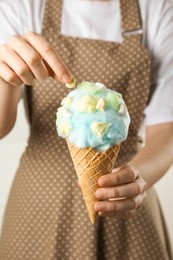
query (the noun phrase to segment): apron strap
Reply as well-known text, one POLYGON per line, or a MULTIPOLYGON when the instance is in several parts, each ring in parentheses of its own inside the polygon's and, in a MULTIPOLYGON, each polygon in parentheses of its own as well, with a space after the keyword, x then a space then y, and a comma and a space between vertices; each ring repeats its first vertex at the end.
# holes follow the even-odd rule
MULTIPOLYGON (((57 32, 57 35, 60 35, 61 33, 61 24, 62 10, 63 0, 46 0, 46 6, 43 23, 42 30, 42 34, 43 34, 49 30, 51 37, 54 33, 56 29, 57 32), (54 13, 55 13, 55 15, 51 15, 54 13), (57 17, 56 18, 56 19, 53 18, 57 17), (49 28, 48 26, 49 24, 49 28)), ((47 33, 46 34, 47 36, 47 33)))
MULTIPOLYGON (((142 24, 138 0, 120 0, 121 17, 122 23, 122 36, 125 37, 131 33, 134 34, 139 34, 139 39, 141 42, 142 28, 142 24)), ((44 30, 49 30, 51 37, 53 34, 51 33, 56 30, 58 35, 61 35, 61 22, 62 12, 63 0, 46 0, 45 18, 43 22, 42 31, 43 35, 44 34, 44 30), (52 15, 55 11, 56 15, 52 15), (49 24, 49 28, 48 29, 47 24, 49 24), (53 18, 56 17, 56 19, 53 18)))
POLYGON ((122 33, 123 37, 127 35, 125 34, 131 33, 135 34, 135 32, 140 31, 141 31, 140 33, 142 34, 142 24, 140 12, 138 0, 120 0, 121 15, 122 25, 122 33))

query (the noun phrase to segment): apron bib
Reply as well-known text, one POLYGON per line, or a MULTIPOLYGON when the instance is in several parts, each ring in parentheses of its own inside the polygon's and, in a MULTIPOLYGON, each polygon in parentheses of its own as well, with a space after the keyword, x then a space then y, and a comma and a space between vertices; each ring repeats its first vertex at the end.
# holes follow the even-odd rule
MULTIPOLYGON (((50 78, 43 82, 37 82, 33 87, 27 87, 27 95, 31 133, 27 148, 22 158, 13 183, 5 215, 0 246, 0 259, 7 260, 132 260, 160 259, 165 260, 170 259, 167 236, 157 197, 153 189, 150 189, 141 215, 127 220, 112 218, 98 218, 95 225, 91 225, 81 192, 77 185, 77 178, 65 140, 57 136, 55 124, 57 107, 59 107, 62 99, 69 91, 64 85, 50 78)), ((98 40, 84 39, 76 37, 69 37, 61 35, 62 0, 48 0, 46 6, 42 34, 57 50, 65 63, 79 82, 85 80, 104 83, 107 87, 122 93, 131 117, 131 123, 128 137, 121 147, 116 166, 126 163, 137 153, 142 141, 138 134, 143 117, 143 112, 148 100, 151 85, 150 70, 150 58, 147 51, 141 46, 141 35, 131 35, 127 33, 142 29, 139 8, 137 0, 120 0, 121 8, 123 44, 98 40)))

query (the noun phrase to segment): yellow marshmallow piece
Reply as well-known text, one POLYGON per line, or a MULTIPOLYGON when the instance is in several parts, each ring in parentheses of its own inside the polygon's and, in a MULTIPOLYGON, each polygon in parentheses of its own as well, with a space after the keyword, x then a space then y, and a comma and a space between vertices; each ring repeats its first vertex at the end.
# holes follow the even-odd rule
POLYGON ((92 132, 97 136, 100 138, 103 138, 104 134, 106 133, 108 129, 112 124, 110 124, 102 122, 92 122, 90 127, 92 132))
POLYGON ((73 99, 72 97, 66 97, 62 100, 61 105, 62 105, 66 107, 70 105, 72 103, 73 99))
POLYGON ((82 112, 91 113, 96 111, 96 109, 97 99, 94 97, 89 96, 91 95, 86 95, 82 97, 77 101, 77 102, 75 106, 75 110, 79 111, 77 112, 82 112))
POLYGON ((68 137, 72 129, 72 125, 70 123, 66 123, 62 125, 62 127, 61 125, 59 129, 61 136, 65 138, 68 137))
POLYGON ((100 98, 97 103, 96 106, 96 108, 99 112, 103 112, 105 110, 106 106, 106 100, 104 98, 100 98))
POLYGON ((66 87, 69 88, 74 88, 76 85, 76 80, 75 79, 71 79, 73 80, 69 83, 66 83, 66 87))

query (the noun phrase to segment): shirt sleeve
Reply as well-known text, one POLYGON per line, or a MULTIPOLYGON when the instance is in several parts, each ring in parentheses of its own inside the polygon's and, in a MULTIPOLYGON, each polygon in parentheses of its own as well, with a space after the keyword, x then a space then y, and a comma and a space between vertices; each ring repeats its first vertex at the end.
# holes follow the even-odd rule
POLYGON ((153 19, 153 23, 147 25, 151 27, 149 32, 150 36, 150 51, 152 58, 152 87, 151 92, 150 99, 149 103, 144 112, 145 116, 144 123, 146 125, 152 125, 156 124, 169 122, 173 122, 173 2, 170 0, 163 0, 157 2, 158 6, 160 4, 160 13, 159 18, 156 22, 151 16, 151 21, 153 19))
MULTIPOLYGON (((5 44, 10 37, 10 36, 15 35, 22 35, 23 33, 23 27, 22 25, 20 11, 18 7, 18 1, 16 0, 10 1, 12 0, 0 0, 0 44, 5 44)), ((21 89, 20 99, 25 97, 25 86, 23 85, 21 89)))
POLYGON ((0 44, 4 44, 8 39, 11 35, 18 35, 22 34, 22 28, 20 18, 19 11, 17 7, 17 3, 16 0, 10 1, 12 0, 0 0, 0 40, 0 44))

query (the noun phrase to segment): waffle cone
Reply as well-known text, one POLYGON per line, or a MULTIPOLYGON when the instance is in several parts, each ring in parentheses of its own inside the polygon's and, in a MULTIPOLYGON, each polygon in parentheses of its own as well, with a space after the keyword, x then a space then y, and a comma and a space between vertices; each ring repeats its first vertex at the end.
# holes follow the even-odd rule
POLYGON ((120 148, 120 143, 119 145, 115 145, 110 148, 104 152, 100 153, 91 148, 78 148, 72 144, 67 141, 68 146, 73 162, 81 187, 84 199, 89 215, 92 225, 95 221, 98 213, 94 210, 94 205, 97 200, 95 196, 95 191, 99 188, 98 183, 98 179, 102 176, 106 174, 111 172, 115 164, 118 153, 120 148))

